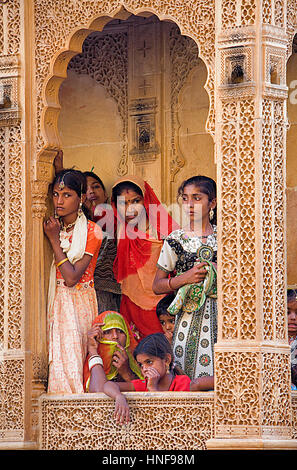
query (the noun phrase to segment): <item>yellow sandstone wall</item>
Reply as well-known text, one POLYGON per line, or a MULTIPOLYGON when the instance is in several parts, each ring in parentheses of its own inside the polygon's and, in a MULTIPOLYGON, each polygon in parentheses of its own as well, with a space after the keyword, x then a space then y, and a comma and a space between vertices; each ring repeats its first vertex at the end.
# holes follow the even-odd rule
POLYGON ((287 189, 286 193, 287 197, 287 273, 288 285, 297 285, 297 240, 296 236, 297 230, 297 92, 297 83, 293 83, 297 78, 297 54, 293 52, 293 55, 289 58, 287 66, 287 84, 289 88, 289 98, 287 103, 288 111, 289 129, 287 135, 287 189))

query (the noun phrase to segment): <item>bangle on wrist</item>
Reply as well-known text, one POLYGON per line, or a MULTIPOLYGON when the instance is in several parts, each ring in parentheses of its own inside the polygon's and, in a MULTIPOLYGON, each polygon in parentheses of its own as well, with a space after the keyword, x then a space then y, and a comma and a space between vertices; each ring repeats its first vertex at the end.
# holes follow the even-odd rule
POLYGON ((174 290, 171 285, 171 282, 172 278, 168 278, 168 287, 171 291, 174 290))
POLYGON ((99 365, 103 366, 103 362, 102 358, 98 355, 93 355, 88 359, 89 371, 91 371, 91 370, 95 365, 99 365))

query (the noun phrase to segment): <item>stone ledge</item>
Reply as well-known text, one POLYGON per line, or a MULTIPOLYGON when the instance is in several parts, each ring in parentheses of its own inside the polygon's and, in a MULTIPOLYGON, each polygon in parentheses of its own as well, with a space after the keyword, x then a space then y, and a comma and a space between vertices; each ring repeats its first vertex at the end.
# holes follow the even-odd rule
POLYGON ((207 443, 207 450, 297 450, 297 440, 277 439, 214 439, 210 439, 207 443))
POLYGON ((39 400, 40 424, 40 441, 39 448, 43 450, 166 450, 191 450, 206 449, 206 442, 213 437, 214 409, 214 392, 125 392, 130 407, 131 421, 128 425, 118 426, 113 419, 114 401, 103 394, 59 395, 42 395, 39 400))

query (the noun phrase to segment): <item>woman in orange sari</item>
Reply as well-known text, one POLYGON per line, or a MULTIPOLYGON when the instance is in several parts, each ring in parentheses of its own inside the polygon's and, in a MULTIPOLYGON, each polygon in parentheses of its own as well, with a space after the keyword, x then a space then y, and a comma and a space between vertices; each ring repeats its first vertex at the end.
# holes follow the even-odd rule
POLYGON ((151 333, 163 332, 160 322, 156 314, 156 306, 162 297, 153 293, 152 285, 156 272, 158 259, 163 243, 163 239, 174 230, 179 227, 167 212, 158 199, 149 184, 136 176, 125 176, 117 181, 112 188, 112 203, 118 223, 117 232, 118 243, 117 248, 117 256, 114 263, 114 272, 116 280, 121 284, 122 296, 120 312, 128 322, 138 341, 151 333))

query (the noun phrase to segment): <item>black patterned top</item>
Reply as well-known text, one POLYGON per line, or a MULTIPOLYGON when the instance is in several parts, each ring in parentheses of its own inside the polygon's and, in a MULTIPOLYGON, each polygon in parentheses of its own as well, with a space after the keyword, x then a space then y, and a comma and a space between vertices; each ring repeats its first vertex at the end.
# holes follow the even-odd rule
POLYGON ((165 240, 158 260, 157 267, 166 272, 170 273, 174 271, 181 273, 186 271, 192 268, 197 260, 197 253, 200 247, 204 245, 209 246, 213 249, 214 253, 212 262, 217 263, 217 230, 216 226, 213 226, 213 233, 208 236, 206 240, 202 243, 202 238, 197 236, 186 233, 183 229, 179 229, 171 233, 165 240))

